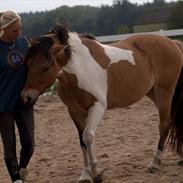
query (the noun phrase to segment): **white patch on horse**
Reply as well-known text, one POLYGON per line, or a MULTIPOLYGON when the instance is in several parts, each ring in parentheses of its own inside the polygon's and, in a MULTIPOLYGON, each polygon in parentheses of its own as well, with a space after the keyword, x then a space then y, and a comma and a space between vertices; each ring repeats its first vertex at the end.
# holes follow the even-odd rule
POLYGON ((133 52, 131 50, 127 50, 123 49, 108 45, 103 45, 105 44, 98 43, 100 46, 104 48, 105 54, 109 57, 111 61, 110 65, 114 63, 118 63, 120 61, 124 60, 128 61, 133 65, 135 65, 136 64, 133 56, 133 52))
POLYGON ((159 169, 159 167, 161 163, 163 152, 157 149, 156 153, 153 160, 149 166, 150 168, 154 168, 159 169))
POLYGON ((90 93, 97 98, 106 109, 107 105, 107 73, 94 59, 91 55, 88 48, 83 44, 82 43, 79 37, 76 33, 69 33, 69 38, 68 43, 71 49, 71 58, 67 64, 67 65, 63 67, 63 70, 70 73, 75 74, 78 80, 78 87, 85 90, 90 93))
POLYGON ((88 116, 86 120, 86 129, 84 130, 89 130, 92 135, 94 136, 95 134, 98 123, 100 122, 103 116, 105 109, 103 105, 102 106, 100 102, 95 102, 93 106, 89 109, 88 114, 88 116))
POLYGON ((158 150, 157 151, 155 157, 160 160, 162 159, 162 151, 158 150))

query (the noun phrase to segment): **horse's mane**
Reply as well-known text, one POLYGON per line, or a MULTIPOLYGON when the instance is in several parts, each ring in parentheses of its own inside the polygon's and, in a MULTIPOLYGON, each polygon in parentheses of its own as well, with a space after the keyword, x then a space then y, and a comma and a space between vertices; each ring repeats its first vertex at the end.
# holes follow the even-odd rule
MULTIPOLYGON (((63 50, 65 54, 69 59, 71 55, 71 52, 70 47, 68 43, 69 35, 69 30, 68 30, 66 25, 61 23, 57 22, 53 28, 48 32, 44 34, 40 37, 35 39, 33 43, 29 49, 26 55, 25 60, 27 60, 35 56, 42 55, 44 55, 47 59, 49 61, 42 66, 40 66, 44 68, 48 68, 52 61, 51 60, 53 59, 50 59, 49 49, 53 46, 54 42, 53 38, 52 38, 51 34, 55 34, 58 39, 62 45, 67 45, 67 47, 63 50), (49 35, 50 33, 50 36, 46 36, 49 35)), ((96 40, 94 36, 91 34, 85 33, 81 33, 77 36, 89 39, 96 40)))
POLYGON ((34 40, 26 55, 25 60, 32 58, 34 55, 36 56, 40 54, 42 54, 48 57, 49 49, 53 46, 54 42, 53 38, 51 36, 47 36, 47 35, 56 34, 56 35, 61 43, 62 44, 66 44, 69 37, 68 34, 68 32, 65 26, 57 23, 49 32, 45 33, 40 37, 35 39, 34 40))
POLYGON ((34 56, 34 55, 36 56, 40 54, 42 54, 46 56, 46 57, 48 56, 48 52, 49 50, 53 45, 53 41, 51 37, 42 36, 42 37, 34 39, 34 41, 30 48, 29 49, 26 55, 25 60, 30 58, 34 56))
MULTIPOLYGON (((58 22, 53 28, 52 31, 52 33, 55 33, 60 41, 62 45, 63 44, 66 44, 68 42, 69 36, 68 34, 69 30, 68 30, 66 25, 64 24, 62 24, 58 22)), ((80 32, 79 37, 81 37, 89 39, 96 40, 94 36, 92 34, 88 33, 81 33, 80 32)))
POLYGON ((56 35, 59 40, 61 44, 67 44, 69 37, 68 32, 69 32, 65 24, 60 24, 62 23, 57 22, 53 28, 51 30, 52 33, 56 34, 56 35))

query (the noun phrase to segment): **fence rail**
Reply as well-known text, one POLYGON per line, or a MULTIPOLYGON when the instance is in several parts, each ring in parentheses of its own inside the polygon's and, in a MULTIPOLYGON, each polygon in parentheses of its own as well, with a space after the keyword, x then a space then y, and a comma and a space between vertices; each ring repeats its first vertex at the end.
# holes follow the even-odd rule
POLYGON ((96 38, 98 41, 103 43, 108 42, 112 42, 120 40, 123 40, 133 35, 138 35, 149 34, 153 34, 165 36, 178 36, 183 35, 183 29, 176 29, 172 30, 163 30, 151 32, 134 33, 130 34, 122 34, 116 35, 100 36, 96 37, 96 38))

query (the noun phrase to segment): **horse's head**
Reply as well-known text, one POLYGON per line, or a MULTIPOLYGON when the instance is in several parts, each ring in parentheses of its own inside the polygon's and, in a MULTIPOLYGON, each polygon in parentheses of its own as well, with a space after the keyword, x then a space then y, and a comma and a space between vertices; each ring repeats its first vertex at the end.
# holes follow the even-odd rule
POLYGON ((64 66, 67 62, 70 56, 70 52, 69 47, 67 42, 68 40, 68 32, 64 25, 59 24, 55 24, 57 25, 49 32, 43 35, 39 38, 34 40, 31 47, 30 47, 26 56, 25 60, 27 64, 28 68, 27 80, 24 88, 21 94, 21 95, 25 104, 26 103, 34 104, 40 95, 48 88, 53 84, 57 76, 57 74, 60 70, 62 66, 64 66))

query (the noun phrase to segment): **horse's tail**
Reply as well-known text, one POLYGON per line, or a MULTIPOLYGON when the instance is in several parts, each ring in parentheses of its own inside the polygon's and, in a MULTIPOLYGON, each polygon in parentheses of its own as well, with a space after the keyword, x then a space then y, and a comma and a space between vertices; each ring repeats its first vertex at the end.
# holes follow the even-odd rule
MULTIPOLYGON (((172 150, 177 152, 178 154, 182 154, 183 152, 183 67, 182 67, 177 84, 175 90, 174 95, 172 100, 171 109, 171 125, 170 129, 169 138, 172 150)), ((183 42, 175 40, 174 41, 181 50, 183 55, 183 42)))

